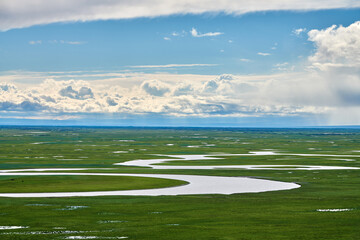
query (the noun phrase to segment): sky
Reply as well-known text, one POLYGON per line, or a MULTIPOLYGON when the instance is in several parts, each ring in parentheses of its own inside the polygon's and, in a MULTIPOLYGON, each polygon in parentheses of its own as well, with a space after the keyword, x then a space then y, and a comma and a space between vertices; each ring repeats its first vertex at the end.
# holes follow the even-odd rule
POLYGON ((190 1, 186 0, 155 0, 121 1, 77 0, 49 1, 1 0, 0 5, 0 124, 31 125, 151 126, 238 127, 288 127, 360 125, 360 2, 348 0, 320 0, 316 1, 264 0, 255 1, 209 0, 190 1))

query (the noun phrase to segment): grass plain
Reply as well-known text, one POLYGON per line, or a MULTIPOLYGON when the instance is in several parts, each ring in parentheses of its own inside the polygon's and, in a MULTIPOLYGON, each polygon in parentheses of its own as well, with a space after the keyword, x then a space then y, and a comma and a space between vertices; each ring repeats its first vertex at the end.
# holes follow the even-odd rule
MULTIPOLYGON (((291 190, 249 194, 142 197, 128 196, 53 198, 0 198, 0 226, 29 226, 23 229, 0 230, 0 239, 70 239, 79 236, 97 237, 101 239, 106 239, 126 237, 130 239, 220 239, 224 240, 241 239, 360 239, 360 170, 254 170, 232 169, 196 170, 158 170, 147 168, 112 165, 116 163, 138 159, 148 159, 161 158, 152 154, 196 154, 245 153, 270 149, 275 151, 289 153, 310 153, 344 155, 360 155, 360 130, 356 129, 213 129, 191 128, 186 129, 126 128, 2 127, 0 131, 0 170, 36 168, 112 168, 107 170, 93 169, 79 172, 156 173, 226 176, 242 176, 299 183, 301 188, 291 190), (349 211, 323 212, 317 209, 349 209, 349 211)), ((30 192, 47 191, 53 189, 57 191, 74 191, 136 189, 169 186, 183 183, 172 180, 128 177, 43 176, 39 177, 0 176, 0 192, 30 192)), ((180 161, 173 161, 168 165, 237 165, 241 164, 349 166, 360 167, 360 158, 352 157, 310 157, 275 155, 273 156, 228 156, 218 160, 180 161)))

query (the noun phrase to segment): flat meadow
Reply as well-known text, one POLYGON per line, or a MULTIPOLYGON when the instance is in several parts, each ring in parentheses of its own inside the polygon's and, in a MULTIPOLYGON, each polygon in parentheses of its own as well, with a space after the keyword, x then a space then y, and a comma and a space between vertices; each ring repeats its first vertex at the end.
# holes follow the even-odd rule
POLYGON ((1 127, 0 132, 0 193, 41 193, 154 189, 184 186, 188 182, 178 180, 152 177, 85 175, 15 175, 19 173, 84 173, 131 174, 158 174, 239 177, 295 183, 301 186, 290 190, 227 194, 199 194, 168 196, 106 196, 84 197, 0 197, 0 239, 221 239, 225 240, 240 239, 360 239, 360 168, 360 129, 310 129, 174 128, 107 128, 73 127, 1 127), (166 169, 120 164, 134 160, 169 159, 167 155, 205 155, 222 157, 188 161, 174 156, 172 162, 160 162, 158 166, 210 166, 261 165, 280 166, 275 169, 248 169, 234 168, 192 169, 171 168, 166 169), (333 166, 354 168, 328 170, 310 169, 296 169, 300 166, 333 166), (251 155, 250 152, 272 152, 280 154, 268 155, 251 155), (32 169, 43 169, 36 172, 32 169))

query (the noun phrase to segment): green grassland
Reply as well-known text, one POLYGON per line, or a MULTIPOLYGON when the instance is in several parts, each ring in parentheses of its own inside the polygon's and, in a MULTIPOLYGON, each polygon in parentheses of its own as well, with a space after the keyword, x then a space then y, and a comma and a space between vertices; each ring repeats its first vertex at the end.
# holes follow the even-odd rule
POLYGON ((89 191, 102 191, 121 190, 144 189, 159 188, 176 186, 186 184, 186 182, 176 180, 142 177, 114 176, 63 176, 0 176, 0 192, 3 193, 48 192, 89 191))
MULTIPOLYGON (((245 153, 267 149, 285 153, 304 153, 360 155, 360 130, 353 129, 188 129, 94 128, 56 128, 28 127, 16 128, 2 127, 0 131, 0 170, 35 168, 112 168, 76 172, 142 173, 187 174, 221 176, 242 176, 299 183, 302 187, 292 190, 244 194, 141 197, 127 196, 53 198, 0 198, 0 226, 29 226, 25 229, 0 230, 0 239, 65 239, 70 236, 99 236, 99 240, 114 237, 127 237, 131 239, 220 239, 224 240, 239 239, 249 240, 260 239, 360 239, 360 170, 255 170, 233 169, 195 170, 157 170, 139 167, 112 165, 116 163, 139 159, 169 158, 162 156, 156 156, 152 154, 196 154, 245 153), (318 209, 352 209, 344 212, 319 212, 318 209)), ((90 191, 152 188, 183 184, 183 182, 163 179, 128 177, 74 176, 0 176, 0 192, 90 191)), ((236 165, 240 164, 349 166, 360 167, 360 158, 353 157, 309 157, 277 155, 273 156, 227 156, 220 159, 188 161, 178 160, 162 164, 175 165, 236 165)))

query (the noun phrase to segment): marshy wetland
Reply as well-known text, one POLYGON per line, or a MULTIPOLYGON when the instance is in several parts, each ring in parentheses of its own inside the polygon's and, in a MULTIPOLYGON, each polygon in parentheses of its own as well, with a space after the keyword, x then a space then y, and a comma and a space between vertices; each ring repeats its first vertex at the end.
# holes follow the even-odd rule
POLYGON ((24 127, 18 128, 2 127, 0 133, 0 239, 195 239, 241 239, 356 239, 360 234, 360 130, 352 129, 242 129, 162 128, 100 128, 24 127))

